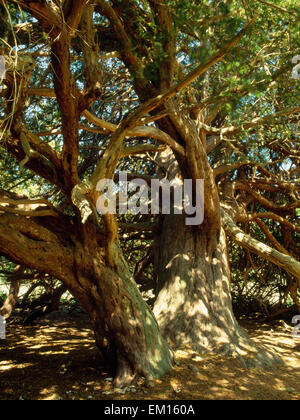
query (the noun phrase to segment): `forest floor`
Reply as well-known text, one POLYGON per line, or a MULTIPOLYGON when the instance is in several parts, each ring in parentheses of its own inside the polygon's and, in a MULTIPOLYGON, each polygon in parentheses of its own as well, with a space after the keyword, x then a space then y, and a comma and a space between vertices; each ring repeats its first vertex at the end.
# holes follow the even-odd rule
POLYGON ((111 380, 111 374, 100 364, 94 342, 93 335, 85 318, 78 315, 72 317, 68 315, 62 319, 58 317, 38 322, 33 326, 26 327, 10 323, 7 328, 7 340, 0 340, 0 400, 148 400, 194 400, 217 399, 246 400, 300 400, 300 339, 293 339, 291 329, 281 321, 271 324, 261 324, 254 322, 242 322, 254 340, 274 350, 282 356, 285 364, 273 370, 255 369, 245 369, 239 360, 213 356, 203 358, 187 348, 180 349, 176 353, 177 364, 172 371, 165 375, 162 379, 145 384, 141 382, 130 388, 114 389, 111 380))

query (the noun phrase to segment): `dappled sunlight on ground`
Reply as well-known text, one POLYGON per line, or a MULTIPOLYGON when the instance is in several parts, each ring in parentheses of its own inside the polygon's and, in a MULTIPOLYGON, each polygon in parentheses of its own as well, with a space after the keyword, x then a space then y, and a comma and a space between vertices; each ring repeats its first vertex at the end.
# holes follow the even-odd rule
POLYGON ((132 387, 121 390, 113 388, 111 373, 101 363, 94 342, 93 335, 86 321, 76 319, 72 322, 52 322, 51 326, 43 325, 28 327, 16 325, 8 325, 7 341, 0 341, 0 399, 37 399, 41 400, 74 399, 101 399, 112 400, 123 399, 127 400, 156 399, 182 400, 191 399, 300 399, 300 340, 294 340, 291 334, 291 329, 282 324, 270 325, 263 325, 252 323, 245 323, 255 341, 275 351, 283 357, 285 364, 272 370, 256 369, 246 370, 239 360, 213 356, 201 356, 188 348, 181 348, 176 353, 176 365, 172 371, 159 380, 148 383, 141 381, 132 387))

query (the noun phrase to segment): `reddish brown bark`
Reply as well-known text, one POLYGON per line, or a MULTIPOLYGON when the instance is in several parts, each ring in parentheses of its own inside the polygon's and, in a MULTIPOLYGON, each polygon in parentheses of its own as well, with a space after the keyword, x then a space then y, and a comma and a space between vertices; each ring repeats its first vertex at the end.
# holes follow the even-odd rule
POLYGON ((38 223, 19 216, 9 215, 0 215, 0 251, 10 259, 23 265, 48 273, 55 278, 60 279, 86 310, 89 314, 98 347, 105 361, 111 366, 115 373, 117 386, 130 383, 135 377, 158 378, 172 367, 173 357, 168 345, 162 337, 152 311, 144 301, 135 282, 130 274, 120 249, 115 248, 115 259, 118 263, 118 271, 113 270, 107 266, 105 259, 105 237, 97 231, 97 227, 91 221, 84 225, 67 224, 67 220, 56 220, 54 225, 48 220, 54 232, 48 230, 49 226, 42 226, 38 223))

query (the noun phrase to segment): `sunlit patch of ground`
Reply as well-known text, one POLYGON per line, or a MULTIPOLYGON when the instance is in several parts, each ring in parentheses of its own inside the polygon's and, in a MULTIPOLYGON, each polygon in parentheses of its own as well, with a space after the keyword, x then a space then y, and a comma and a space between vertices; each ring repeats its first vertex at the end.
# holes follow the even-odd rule
POLYGON ((300 340, 294 340, 289 329, 282 325, 271 326, 250 323, 245 324, 254 340, 274 350, 283 357, 285 365, 272 370, 254 369, 246 370, 238 360, 215 357, 202 357, 187 348, 180 349, 176 353, 177 364, 172 371, 159 380, 146 385, 142 382, 133 387, 124 390, 114 389, 111 380, 111 375, 100 363, 92 334, 85 320, 77 320, 65 322, 53 321, 50 326, 42 325, 27 327, 16 325, 8 326, 7 341, 0 341, 0 399, 48 400, 97 399, 115 400, 168 399, 172 400, 197 399, 262 399, 283 400, 300 399, 300 340))

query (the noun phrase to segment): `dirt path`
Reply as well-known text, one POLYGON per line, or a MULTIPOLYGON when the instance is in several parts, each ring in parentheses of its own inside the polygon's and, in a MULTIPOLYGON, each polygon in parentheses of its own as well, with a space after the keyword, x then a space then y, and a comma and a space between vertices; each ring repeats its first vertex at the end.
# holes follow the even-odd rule
POLYGON ((300 399, 300 339, 294 340, 290 330, 281 325, 272 326, 268 325, 246 324, 253 338, 257 341, 273 349, 283 357, 286 366, 267 371, 260 369, 246 370, 238 360, 210 357, 202 358, 187 348, 179 350, 176 354, 178 365, 160 380, 152 382, 146 386, 141 383, 130 389, 121 390, 113 389, 109 372, 100 365, 92 334, 85 320, 76 319, 65 322, 53 321, 51 326, 39 325, 32 327, 8 326, 7 341, 0 340, 0 400, 10 399, 15 400, 95 399, 102 400, 132 399, 136 400, 147 399, 193 400, 204 399, 260 399, 285 400, 300 399))

